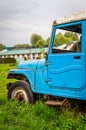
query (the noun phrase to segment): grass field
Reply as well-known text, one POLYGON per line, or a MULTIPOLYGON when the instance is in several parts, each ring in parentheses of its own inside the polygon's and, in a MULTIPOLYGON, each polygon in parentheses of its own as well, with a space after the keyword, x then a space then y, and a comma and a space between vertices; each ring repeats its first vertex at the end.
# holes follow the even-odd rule
POLYGON ((78 109, 72 108, 64 110, 59 108, 55 108, 44 105, 41 101, 37 101, 36 103, 32 105, 10 101, 7 100, 7 94, 6 85, 8 81, 6 78, 8 69, 14 67, 7 65, 0 65, 0 130, 86 130, 86 113, 83 113, 83 114, 79 111, 76 110, 78 109))

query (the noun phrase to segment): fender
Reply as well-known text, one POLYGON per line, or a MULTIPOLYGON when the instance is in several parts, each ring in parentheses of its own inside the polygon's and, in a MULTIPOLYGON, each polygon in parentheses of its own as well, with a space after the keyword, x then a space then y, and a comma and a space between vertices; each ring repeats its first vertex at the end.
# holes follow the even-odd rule
POLYGON ((34 92, 35 85, 35 81, 34 81, 36 74, 36 69, 31 70, 29 69, 13 69, 9 71, 7 77, 7 79, 14 78, 20 80, 25 80, 30 83, 30 86, 33 92, 34 92))

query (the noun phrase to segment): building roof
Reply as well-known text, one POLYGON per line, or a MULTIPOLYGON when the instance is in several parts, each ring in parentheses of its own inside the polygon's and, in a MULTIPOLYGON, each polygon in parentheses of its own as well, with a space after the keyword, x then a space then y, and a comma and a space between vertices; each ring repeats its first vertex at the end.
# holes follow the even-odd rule
POLYGON ((68 16, 63 17, 58 19, 53 22, 53 25, 58 24, 66 23, 80 20, 85 20, 86 18, 86 10, 83 10, 79 12, 68 16))
MULTIPOLYGON (((39 48, 34 48, 30 49, 16 49, 6 50, 6 49, 2 51, 0 51, 0 56, 11 55, 25 54, 29 54, 40 53, 41 51, 41 49, 39 48)), ((47 49, 49 48, 44 48, 45 52, 47 52, 47 49)))

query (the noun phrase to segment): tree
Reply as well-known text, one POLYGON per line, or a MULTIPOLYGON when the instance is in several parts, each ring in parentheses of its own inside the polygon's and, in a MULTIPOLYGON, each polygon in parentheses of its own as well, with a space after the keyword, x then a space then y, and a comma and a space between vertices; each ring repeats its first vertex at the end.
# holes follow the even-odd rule
POLYGON ((69 38, 65 37, 65 44, 69 44, 72 43, 72 38, 70 36, 69 38))
POLYGON ((74 41, 79 41, 79 38, 77 34, 78 33, 66 32, 65 31, 64 35, 61 33, 56 34, 54 40, 54 45, 59 45, 72 43, 70 42, 74 41))
POLYGON ((71 37, 72 37, 73 33, 71 32, 66 32, 65 31, 64 36, 68 38, 71 37))
POLYGON ((32 46, 36 46, 36 43, 40 40, 42 40, 42 37, 39 35, 35 33, 31 35, 30 41, 32 45, 32 46))
POLYGON ((48 37, 45 43, 46 46, 48 46, 50 42, 50 37, 48 37))
POLYGON ((79 41, 79 38, 77 34, 75 33, 73 33, 72 37, 73 41, 79 41))
POLYGON ((56 34, 54 41, 54 45, 61 45, 65 43, 66 42, 66 38, 61 34, 63 33, 60 33, 56 34))
POLYGON ((0 45, 0 50, 3 50, 5 48, 5 44, 4 46, 1 42, 0 45))
POLYGON ((77 34, 78 33, 66 32, 64 34, 65 37, 73 39, 71 40, 73 41, 79 41, 79 38, 77 34))
POLYGON ((45 41, 42 39, 41 39, 36 42, 36 46, 40 48, 43 48, 44 44, 45 46, 45 41))
POLYGON ((58 44, 61 45, 66 43, 66 38, 63 36, 59 36, 61 37, 57 37, 58 44))
POLYGON ((14 45, 14 48, 28 48, 29 46, 29 44, 18 44, 14 45))

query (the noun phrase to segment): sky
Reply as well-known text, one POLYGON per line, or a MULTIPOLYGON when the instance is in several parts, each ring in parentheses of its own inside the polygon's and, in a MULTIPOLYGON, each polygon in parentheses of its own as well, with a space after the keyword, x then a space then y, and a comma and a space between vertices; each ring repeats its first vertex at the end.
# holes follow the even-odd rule
POLYGON ((32 34, 35 33, 36 33, 42 36, 43 39, 45 40, 50 36, 51 32, 52 25, 53 21, 61 17, 72 14, 81 10, 82 10, 86 9, 86 0, 80 0, 82 1, 76 0, 0 0, 0 43, 1 43, 8 47, 11 47, 17 44, 20 44, 25 43, 30 44, 30 39, 32 34))

